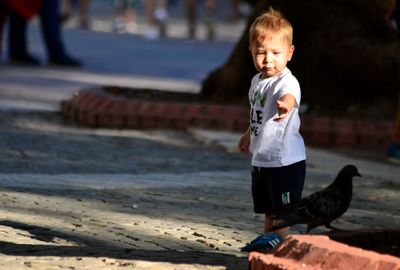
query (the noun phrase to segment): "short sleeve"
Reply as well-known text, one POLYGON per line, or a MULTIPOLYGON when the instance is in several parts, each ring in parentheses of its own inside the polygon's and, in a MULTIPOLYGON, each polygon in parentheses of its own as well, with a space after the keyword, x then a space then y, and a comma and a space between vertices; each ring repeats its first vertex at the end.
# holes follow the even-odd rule
POLYGON ((299 106, 301 99, 301 91, 299 83, 296 78, 292 75, 290 74, 288 74, 282 78, 282 83, 280 87, 280 93, 279 95, 280 97, 286 94, 290 94, 294 96, 297 104, 297 106, 299 106))

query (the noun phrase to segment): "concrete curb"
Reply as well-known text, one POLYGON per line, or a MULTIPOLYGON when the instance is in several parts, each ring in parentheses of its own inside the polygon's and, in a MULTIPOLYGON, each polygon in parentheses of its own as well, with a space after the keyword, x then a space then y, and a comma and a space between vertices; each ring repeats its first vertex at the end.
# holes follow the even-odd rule
POLYGON ((293 235, 289 237, 280 245, 273 250, 271 254, 266 254, 254 252, 250 253, 249 258, 249 270, 316 270, 322 269, 351 270, 400 270, 400 259, 393 256, 381 254, 356 248, 330 240, 327 236, 293 235))
MULTIPOLYGON (((244 106, 213 104, 174 102, 130 98, 111 94, 99 89, 91 89, 78 92, 68 100, 61 101, 61 110, 66 119, 74 121, 79 124, 90 127, 131 128, 154 128, 177 129, 186 129, 190 127, 244 132, 248 126, 248 108, 244 106)), ((369 150, 385 150, 394 139, 394 125, 391 121, 383 122, 378 122, 363 120, 350 120, 302 115, 302 125, 301 132, 307 144, 317 146, 338 147, 369 150)))

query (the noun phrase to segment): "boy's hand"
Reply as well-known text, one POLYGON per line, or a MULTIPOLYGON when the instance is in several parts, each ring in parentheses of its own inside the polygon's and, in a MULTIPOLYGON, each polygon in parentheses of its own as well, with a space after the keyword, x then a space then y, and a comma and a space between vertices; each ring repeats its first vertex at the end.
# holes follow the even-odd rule
POLYGON ((281 121, 285 119, 293 108, 295 104, 295 99, 291 94, 287 94, 283 96, 278 100, 277 99, 276 104, 278 111, 278 117, 273 120, 275 121, 281 121))
POLYGON ((278 117, 273 120, 277 121, 281 121, 285 119, 288 115, 290 111, 288 104, 287 105, 284 101, 278 100, 277 99, 276 103, 278 110, 278 117))
POLYGON ((240 152, 245 153, 249 153, 250 141, 250 130, 248 129, 242 136, 238 144, 238 149, 239 147, 240 152))

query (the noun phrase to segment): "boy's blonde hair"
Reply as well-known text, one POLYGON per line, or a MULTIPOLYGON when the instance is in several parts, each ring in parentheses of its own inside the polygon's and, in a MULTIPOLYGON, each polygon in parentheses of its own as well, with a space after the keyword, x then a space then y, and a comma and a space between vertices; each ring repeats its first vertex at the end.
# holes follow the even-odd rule
POLYGON ((277 11, 271 7, 267 11, 263 13, 258 17, 255 20, 251 26, 249 32, 249 42, 250 46, 257 43, 261 41, 269 34, 283 34, 283 37, 287 39, 289 45, 292 45, 293 41, 293 30, 292 26, 288 20, 278 11, 277 11))

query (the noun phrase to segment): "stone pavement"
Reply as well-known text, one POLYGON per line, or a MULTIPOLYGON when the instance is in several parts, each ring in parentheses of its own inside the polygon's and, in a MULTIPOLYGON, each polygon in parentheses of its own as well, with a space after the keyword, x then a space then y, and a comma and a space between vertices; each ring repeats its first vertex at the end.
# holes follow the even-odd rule
MULTIPOLYGON (((81 88, 110 85, 184 91, 198 91, 201 79, 211 70, 225 61, 233 45, 232 41, 218 40, 214 42, 171 39, 148 41, 139 36, 67 29, 65 35, 69 50, 84 60, 85 66, 81 69, 11 67, 3 63, 0 67, 0 187, 0 269, 247 269, 247 255, 239 252, 239 248, 262 231, 262 217, 253 214, 250 192, 249 157, 238 153, 235 148, 240 133, 195 129, 183 131, 124 129, 93 129, 76 126, 72 123, 66 123, 59 113, 59 103, 81 88)), ((351 163, 358 167, 363 177, 355 180, 354 199, 349 210, 335 225, 350 230, 399 228, 400 220, 400 179, 400 167, 381 158, 367 159, 350 154, 308 147, 306 195, 327 185, 343 165, 351 163)), ((37 27, 33 26, 30 31, 32 51, 45 59, 37 27)), ((303 226, 295 226, 292 233, 303 232, 303 226)), ((312 233, 324 233, 326 229, 318 228, 312 233)))
MULTIPOLYGON (((23 265, 38 269, 117 269, 128 266, 132 269, 246 269, 247 255, 239 252, 239 248, 262 231, 262 216, 252 214, 249 178, 249 157, 238 153, 234 150, 239 134, 200 130, 184 132, 153 130, 118 130, 81 128, 64 123, 61 116, 52 112, 9 112, 3 112, 0 118, 0 148, 2 154, 0 160, 0 199, 2 206, 0 217, 0 266, 5 269, 22 269, 23 265)), ((338 227, 350 230, 381 230, 398 228, 400 223, 398 178, 400 168, 389 163, 366 160, 319 149, 309 148, 305 194, 318 190, 329 183, 342 165, 352 163, 359 167, 363 177, 355 180, 354 199, 348 212, 334 224, 338 227)), ((302 232, 305 227, 295 226, 292 233, 302 232)), ((318 228, 313 233, 324 233, 326 229, 318 228)))

